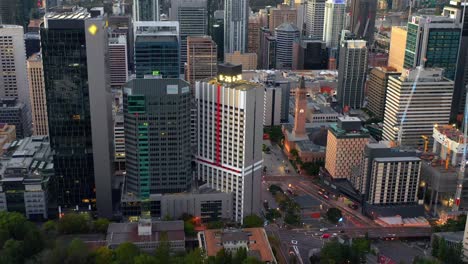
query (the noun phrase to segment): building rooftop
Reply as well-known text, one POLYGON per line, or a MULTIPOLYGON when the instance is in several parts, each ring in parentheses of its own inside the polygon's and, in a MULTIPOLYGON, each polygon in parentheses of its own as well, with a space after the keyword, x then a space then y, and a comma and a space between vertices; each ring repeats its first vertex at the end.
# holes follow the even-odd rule
POLYGON ((182 220, 178 220, 176 221, 159 221, 151 222, 151 235, 138 235, 138 229, 139 223, 134 222, 130 223, 112 223, 108 226, 106 239, 108 245, 117 245, 125 242, 140 243, 155 241, 160 241, 161 237, 161 233, 165 232, 169 241, 185 241, 184 224, 182 220))
POLYGON ((275 30, 281 31, 285 31, 294 32, 299 31, 298 27, 295 24, 286 22, 287 23, 284 23, 278 26, 275 30))
POLYGON ((86 8, 75 6, 63 6, 59 7, 55 7, 51 9, 49 9, 51 12, 46 13, 45 17, 46 19, 57 20, 81 20, 86 19, 91 17, 90 13, 88 12, 86 8))
POLYGON ((206 230, 201 233, 201 236, 203 236, 203 246, 207 256, 216 256, 217 252, 223 248, 222 243, 226 242, 243 241, 248 240, 248 254, 251 252, 258 252, 253 254, 259 256, 261 261, 266 262, 272 263, 275 259, 272 251, 266 234, 264 228, 245 228, 243 229, 224 229, 226 230, 218 229, 206 230))

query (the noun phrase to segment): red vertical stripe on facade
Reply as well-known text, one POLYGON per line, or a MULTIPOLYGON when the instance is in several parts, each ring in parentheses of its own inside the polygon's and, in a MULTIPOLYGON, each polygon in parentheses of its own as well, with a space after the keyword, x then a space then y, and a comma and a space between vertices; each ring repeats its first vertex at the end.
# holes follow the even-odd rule
POLYGON ((217 89, 217 96, 216 115, 216 164, 218 165, 221 163, 220 158, 220 136, 221 114, 221 101, 220 103, 221 95, 221 85, 218 84, 217 89))

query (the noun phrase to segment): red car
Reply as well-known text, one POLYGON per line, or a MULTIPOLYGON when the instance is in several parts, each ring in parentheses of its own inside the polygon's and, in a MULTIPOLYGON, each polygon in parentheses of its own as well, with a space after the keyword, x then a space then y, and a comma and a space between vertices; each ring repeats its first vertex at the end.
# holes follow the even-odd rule
POLYGON ((326 233, 325 232, 322 236, 323 239, 327 239, 330 238, 330 234, 326 233))

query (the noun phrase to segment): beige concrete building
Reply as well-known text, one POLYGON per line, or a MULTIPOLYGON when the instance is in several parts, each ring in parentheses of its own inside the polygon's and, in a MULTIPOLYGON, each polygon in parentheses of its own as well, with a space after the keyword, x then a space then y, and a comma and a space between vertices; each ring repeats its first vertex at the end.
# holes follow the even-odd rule
POLYGON ((269 28, 270 32, 275 32, 275 29, 279 26, 284 23, 291 23, 296 24, 297 22, 297 10, 293 8, 291 8, 287 5, 283 4, 277 6, 277 8, 274 8, 270 9, 269 20, 269 28))
POLYGON ((250 53, 257 53, 259 48, 260 38, 260 17, 257 15, 253 16, 249 16, 248 28, 248 36, 247 51, 250 53))
POLYGON ((390 48, 389 53, 388 66, 395 68, 397 72, 402 72, 403 70, 404 61, 406 44, 407 36, 407 27, 400 27, 394 26, 391 31, 391 35, 390 48))
POLYGON ((361 120, 356 117, 344 116, 346 117, 339 117, 337 123, 330 126, 328 131, 325 166, 331 177, 336 179, 341 178, 351 180, 352 169, 356 166, 360 165, 361 163, 364 148, 369 141, 369 132, 361 126, 361 120))
POLYGON ((241 53, 238 51, 233 52, 235 53, 225 53, 225 61, 226 63, 230 63, 236 65, 241 64, 243 70, 256 70, 257 68, 257 54, 255 53, 241 53))
POLYGON ((31 56, 27 61, 27 65, 29 85, 30 100, 32 120, 33 124, 33 135, 48 135, 48 124, 47 111, 45 89, 42 59, 41 54, 38 53, 31 56))
POLYGON ((210 36, 193 37, 189 36, 187 39, 187 58, 186 79, 191 85, 192 93, 193 95, 193 87, 196 81, 199 81, 216 76, 217 72, 217 47, 216 43, 212 40, 210 36))

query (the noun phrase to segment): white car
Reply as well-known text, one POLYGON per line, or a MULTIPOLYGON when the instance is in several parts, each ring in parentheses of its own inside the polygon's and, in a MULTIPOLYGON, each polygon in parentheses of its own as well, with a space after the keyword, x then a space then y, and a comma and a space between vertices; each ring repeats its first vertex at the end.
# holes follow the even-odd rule
POLYGON ((321 232, 327 231, 329 229, 327 228, 321 228, 320 231, 321 232))
POLYGON ((291 240, 291 242, 293 245, 297 245, 299 243, 295 240, 291 240))

